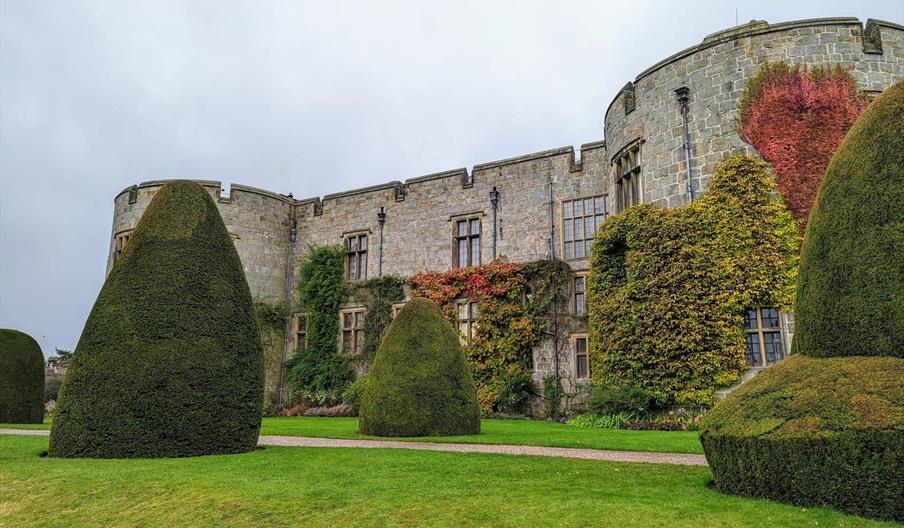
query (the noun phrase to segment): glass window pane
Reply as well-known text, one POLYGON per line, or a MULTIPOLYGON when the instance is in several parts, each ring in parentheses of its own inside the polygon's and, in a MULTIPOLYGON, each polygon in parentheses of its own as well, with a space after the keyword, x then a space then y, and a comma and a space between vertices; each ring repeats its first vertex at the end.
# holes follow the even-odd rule
POLYGON ((468 225, 467 221, 459 221, 457 224, 457 230, 458 236, 465 236, 467 235, 467 231, 468 225))
POLYGON ((755 310, 746 310, 744 317, 744 329, 754 329, 758 328, 755 310))
POLYGON ((761 360, 759 338, 759 334, 755 333, 748 333, 746 336, 746 346, 747 350, 746 357, 749 366, 758 366, 761 364, 761 360))
POLYGON ((584 246, 583 242, 577 242, 575 246, 575 258, 582 258, 585 256, 584 251, 584 246))
POLYGON ((588 239, 584 241, 585 247, 585 254, 586 258, 591 256, 593 239, 588 239))
POLYGON ((599 197, 595 197, 594 200, 594 212, 597 214, 601 214, 604 212, 603 199, 601 196, 599 197))
POLYGON ((348 330, 344 330, 342 334, 342 350, 347 352, 351 350, 352 340, 352 331, 348 330))
POLYGON ((466 302, 458 303, 458 320, 467 320, 468 310, 468 305, 466 302))
POLYGON ((764 332, 763 336, 764 340, 764 346, 766 354, 766 358, 767 364, 772 364, 783 358, 781 336, 779 332, 764 332))
POLYGON ((570 201, 564 201, 563 204, 563 218, 568 219, 573 217, 573 203, 570 201))
POLYGON ((573 244, 572 242, 566 242, 564 245, 564 256, 567 260, 574 257, 573 244))
POLYGON ((593 199, 591 198, 586 198, 583 200, 584 204, 584 214, 589 216, 593 214, 593 199))
POLYGON ((573 241, 573 220, 565 220, 563 227, 563 233, 565 241, 573 241))
POLYGON ((595 218, 595 225, 597 229, 603 224, 604 220, 604 216, 602 215, 597 215, 595 218))
POLYGON ((575 290, 575 292, 579 293, 583 293, 585 288, 585 277, 581 276, 574 278, 575 290))
POLYGON ((471 320, 476 320, 478 315, 478 303, 470 303, 470 316, 471 320))
POLYGON ((779 328, 779 314, 777 309, 773 308, 762 308, 761 311, 761 316, 763 328, 779 328))
POLYGON ((575 312, 578 314, 584 314, 586 311, 585 295, 583 293, 579 293, 575 295, 575 312))
POLYGON ((471 235, 479 235, 480 233, 480 220, 478 219, 472 219, 470 222, 471 235))
POLYGON ((584 223, 580 220, 576 220, 574 227, 575 232, 574 235, 575 240, 582 240, 584 237, 584 228, 583 230, 584 223))
POLYGON ((480 238, 471 238, 471 265, 474 266, 480 265, 480 238))
POLYGON ((348 261, 348 278, 353 280, 357 278, 357 260, 354 255, 350 255, 348 261))
POLYGON ((588 216, 584 218, 584 228, 585 238, 593 238, 595 232, 595 228, 593 218, 588 216))
POLYGON ((577 365, 576 374, 578 378, 585 378, 589 377, 589 372, 587 359, 588 359, 586 355, 577 356, 577 365))
POLYGON ((356 328, 363 328, 363 324, 364 320, 365 312, 361 311, 362 312, 356 312, 355 314, 356 324, 356 328))
POLYGON ((367 236, 365 235, 361 235, 359 245, 360 249, 366 251, 367 249, 367 236))
POLYGON ((468 267, 468 243, 467 239, 459 239, 458 242, 458 260, 457 265, 460 267, 468 267))
POLYGON ((576 200, 574 203, 574 216, 577 217, 582 217, 584 214, 583 209, 583 201, 581 200, 576 200))
POLYGON ((359 268, 359 274, 358 278, 361 279, 366 278, 367 257, 367 253, 360 253, 361 260, 359 268))

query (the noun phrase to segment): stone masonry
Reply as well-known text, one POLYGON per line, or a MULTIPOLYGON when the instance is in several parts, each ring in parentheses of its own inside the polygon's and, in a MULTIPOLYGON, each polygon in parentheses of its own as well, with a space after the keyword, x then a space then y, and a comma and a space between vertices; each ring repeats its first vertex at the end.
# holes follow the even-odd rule
MULTIPOLYGON (((811 66, 840 64, 850 69, 862 90, 876 94, 904 77, 904 27, 870 19, 865 26, 855 18, 833 18, 770 24, 758 20, 708 36, 699 44, 677 53, 643 71, 617 94, 605 113, 605 140, 581 145, 579 158, 571 146, 464 168, 314 198, 300 199, 242 185, 232 185, 227 195, 218 181, 198 181, 211 193, 234 240, 254 298, 273 304, 292 300, 295 272, 312 245, 341 244, 347 235, 365 233, 369 239, 367 277, 377 277, 379 228, 376 211, 386 208, 382 274, 407 277, 425 271, 444 271, 453 267, 453 229, 457 218, 481 217, 480 251, 483 264, 491 260, 492 221, 489 193, 494 187, 500 192, 497 214, 497 257, 518 263, 563 256, 562 205, 566 200, 602 196, 609 215, 615 212, 613 164, 623 152, 639 144, 641 201, 666 208, 687 204, 683 122, 675 89, 687 87, 691 179, 696 193, 704 193, 716 164, 733 151, 754 152, 737 134, 735 108, 745 83, 763 62, 780 60, 811 66)), ((150 181, 124 189, 115 199, 108 272, 114 261, 117 237, 133 229, 153 195, 166 182, 150 181)), ((571 336, 586 334, 586 317, 572 315, 573 307, 563 307, 559 360, 560 373, 569 387, 575 376, 571 336)), ((534 349, 535 381, 554 369, 553 340, 547 339, 534 349)), ((268 365, 267 399, 277 401, 280 366, 268 365)), ((589 269, 586 258, 567 260, 578 273, 589 269)), ((290 339, 286 339, 282 357, 292 354, 290 339)))

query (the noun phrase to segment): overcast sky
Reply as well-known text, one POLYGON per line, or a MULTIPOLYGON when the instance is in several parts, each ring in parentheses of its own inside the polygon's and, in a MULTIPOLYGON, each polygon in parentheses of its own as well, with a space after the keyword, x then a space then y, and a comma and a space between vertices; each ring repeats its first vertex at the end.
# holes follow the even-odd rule
POLYGON ((362 2, 170 1, 122 2, 4 0, 0 2, 0 326, 23 330, 38 339, 46 356, 58 348, 73 349, 103 281, 115 195, 129 185, 150 179, 187 178, 236 182, 306 198, 602 138, 603 112, 619 88, 645 68, 713 32, 733 26, 755 18, 775 22, 818 17, 853 16, 904 22, 903 0, 843 1, 570 2, 362 2))

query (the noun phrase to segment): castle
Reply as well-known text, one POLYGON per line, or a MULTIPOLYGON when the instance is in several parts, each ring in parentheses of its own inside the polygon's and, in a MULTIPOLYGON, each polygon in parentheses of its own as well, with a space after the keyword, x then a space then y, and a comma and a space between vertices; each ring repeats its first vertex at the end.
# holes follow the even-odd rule
MULTIPOLYGON (((792 64, 841 65, 850 70, 862 91, 875 95, 904 77, 904 26, 871 19, 864 24, 855 18, 827 18, 771 24, 758 20, 710 35, 699 44, 679 52, 643 70, 616 95, 605 112, 604 139, 582 145, 579 154, 570 146, 443 172, 313 198, 299 199, 242 185, 232 185, 227 193, 218 181, 198 181, 211 193, 236 244, 253 296, 270 303, 293 300, 296 271, 312 245, 343 244, 347 249, 346 276, 350 281, 390 274, 406 277, 425 271, 438 271, 481 264, 502 256, 515 263, 558 257, 569 263, 576 273, 570 294, 571 304, 562 312, 561 343, 556 354, 550 338, 533 349, 534 380, 538 382, 557 365, 563 378, 581 385, 589 376, 584 290, 591 242, 597 226, 609 216, 639 202, 668 208, 683 205, 705 191, 716 164, 731 152, 754 152, 736 133, 736 105, 746 82, 764 62, 783 60, 792 64)), ((789 350, 793 319, 768 307, 750 307, 758 339, 748 340, 750 367, 759 369, 783 358, 789 350)), ((128 187, 115 197, 108 272, 152 197, 165 181, 150 181, 128 187)), ((304 316, 295 314, 275 357, 287 358, 304 337, 304 316)), ((347 303, 341 309, 342 340, 356 339, 362 307, 347 303)), ((267 368, 267 398, 276 402, 282 382, 281 361, 269 361, 267 368)))

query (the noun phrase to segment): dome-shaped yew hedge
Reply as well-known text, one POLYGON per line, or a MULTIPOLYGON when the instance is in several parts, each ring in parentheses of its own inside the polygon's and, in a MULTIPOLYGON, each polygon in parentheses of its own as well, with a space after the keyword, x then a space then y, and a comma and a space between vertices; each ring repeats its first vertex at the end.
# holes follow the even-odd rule
POLYGON ((463 435, 480 434, 479 410, 475 383, 459 342, 458 335, 436 305, 427 299, 418 298, 410 301, 402 308, 388 328, 376 355, 361 403, 359 414, 360 433, 381 436, 402 436, 463 435))
POLYGON ((851 355, 904 357, 904 80, 882 93, 855 123, 840 146, 828 168, 811 214, 802 249, 802 258, 794 310, 797 321, 794 339, 794 351, 816 357, 851 355))
POLYGON ((863 516, 904 521, 904 382, 904 153, 904 82, 900 82, 876 99, 853 126, 829 166, 806 230, 795 308, 797 331, 794 337, 796 355, 743 385, 706 415, 701 424, 701 438, 717 489, 728 493, 769 498, 804 506, 828 506, 863 516))
POLYGON ((177 181, 164 185, 153 198, 108 277, 92 309, 62 385, 50 440, 50 455, 60 457, 175 457, 250 451, 255 448, 261 420, 263 388, 262 351, 249 290, 237 252, 210 195, 195 182, 177 181))
POLYGON ((0 423, 42 423, 44 411, 44 360, 39 344, 30 336, 14 329, 0 329, 0 423))

